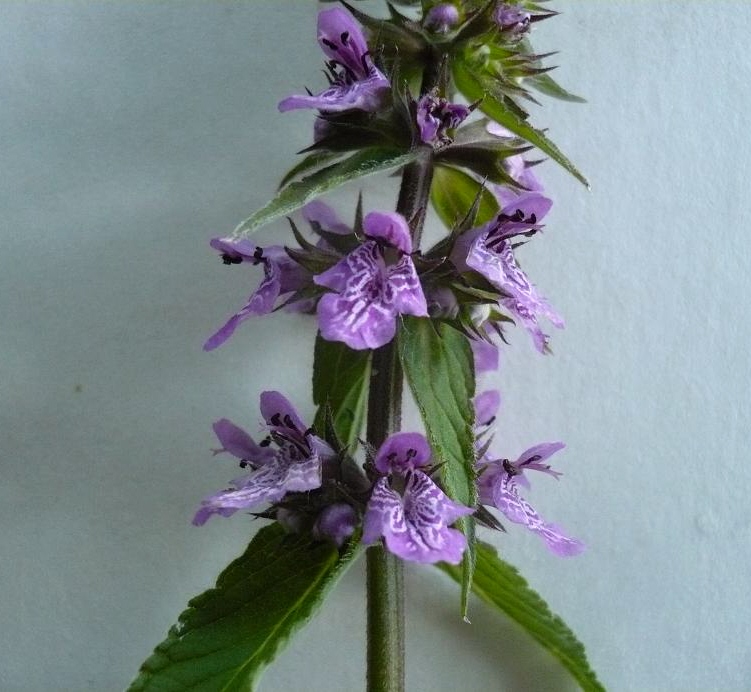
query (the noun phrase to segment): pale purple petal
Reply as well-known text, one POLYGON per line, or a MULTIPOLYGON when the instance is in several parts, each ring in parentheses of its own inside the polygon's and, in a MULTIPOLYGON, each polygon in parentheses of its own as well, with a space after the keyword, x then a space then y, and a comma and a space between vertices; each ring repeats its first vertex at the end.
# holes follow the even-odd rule
POLYGON ((412 254, 412 241, 409 227, 404 217, 396 212, 370 212, 363 218, 363 230, 366 236, 382 240, 406 254, 412 254))
POLYGON ((546 543, 551 551, 560 556, 573 556, 583 551, 585 545, 576 539, 568 537, 555 525, 546 523, 528 502, 520 496, 514 477, 506 473, 501 473, 494 489, 494 504, 510 521, 524 525, 531 531, 539 535, 546 543))
POLYGON ((391 341, 396 334, 396 312, 387 309, 380 303, 369 302, 360 297, 350 299, 334 294, 326 294, 320 300, 318 306, 319 327, 323 338, 332 341, 341 341, 354 350, 375 349, 391 341))
POLYGON ((480 426, 490 425, 495 420, 501 401, 499 390, 488 390, 478 395, 474 398, 474 404, 476 424, 480 426))
POLYGON ((213 424, 213 429, 223 448, 218 452, 225 451, 242 460, 250 461, 255 464, 261 464, 274 455, 272 451, 255 443, 248 433, 224 417, 213 424))
POLYGON ((307 222, 317 224, 323 229, 332 233, 343 235, 347 235, 352 233, 352 229, 340 220, 337 214, 330 206, 319 200, 315 200, 305 205, 302 209, 302 216, 307 222))
POLYGON ((341 112, 349 110, 360 110, 371 112, 380 108, 385 94, 390 90, 389 81, 373 68, 377 73, 365 79, 348 84, 335 84, 316 95, 293 95, 282 100, 278 106, 280 113, 303 108, 313 108, 326 112, 341 112))
POLYGON ((458 23, 460 17, 457 9, 453 4, 447 3, 442 3, 431 8, 425 16, 423 22, 423 26, 428 29, 437 33, 446 33, 458 23))
POLYGON ((278 459, 274 459, 253 472, 243 480, 242 487, 218 492, 204 499, 201 507, 196 514, 193 520, 193 525, 201 525, 213 514, 218 513, 225 517, 240 509, 248 509, 262 503, 272 503, 280 500, 286 492, 284 484, 288 465, 278 459))
POLYGON ((234 239, 230 237, 219 237, 210 239, 210 246, 214 249, 221 253, 226 263, 235 263, 245 261, 254 263, 258 263, 258 256, 259 246, 246 239, 234 239))
POLYGON ((328 58, 341 64, 347 68, 355 75, 361 77, 366 75, 369 68, 369 56, 364 63, 363 57, 370 55, 366 40, 360 27, 352 15, 343 8, 336 7, 331 9, 320 11, 318 15, 318 40, 321 48, 328 58))
POLYGON ((390 488, 385 478, 379 480, 374 487, 364 518, 363 543, 371 543, 383 536, 389 551, 404 559, 425 563, 444 561, 454 564, 458 564, 466 547, 466 539, 461 532, 446 526, 461 516, 471 514, 473 510, 453 502, 423 472, 415 471, 410 474, 403 498, 390 488))
POLYGON ((319 515, 314 526, 313 531, 314 535, 319 538, 327 538, 331 540, 339 547, 352 535, 357 525, 357 514, 351 506, 345 503, 336 503, 325 508, 319 515))
POLYGON ((205 351, 211 351, 225 342, 234 332, 238 325, 250 317, 267 314, 273 310, 275 302, 282 291, 282 271, 278 262, 266 258, 262 261, 264 268, 264 278, 258 288, 248 299, 247 303, 235 314, 216 332, 207 340, 203 347, 205 351))
POLYGON ((428 464, 431 456, 431 451, 426 439, 422 434, 408 432, 394 433, 384 441, 377 452, 374 462, 376 468, 381 472, 386 474, 397 472, 404 474, 408 471, 428 464))
POLYGON ((534 446, 524 451, 516 461, 512 463, 513 467, 520 472, 527 470, 536 470, 547 474, 557 478, 563 474, 554 470, 547 464, 543 463, 548 458, 565 447, 564 442, 553 442, 551 443, 542 443, 534 446))
POLYGON ((277 391, 263 391, 260 396, 260 406, 261 414, 268 425, 272 427, 282 427, 297 431, 302 434, 306 431, 306 427, 296 410, 289 400, 277 391))
POLYGON ((396 330, 396 309, 394 305, 394 291, 386 280, 384 261, 375 241, 369 241, 360 246, 329 270, 314 277, 315 283, 337 290, 341 294, 326 294, 320 299, 318 307, 319 324, 322 336, 327 340, 342 341, 354 349, 373 349, 392 341, 396 330))
POLYGON ((427 304, 420 281, 411 258, 405 254, 396 264, 388 267, 387 278, 388 284, 393 288, 393 304, 397 313, 417 316, 428 316, 427 304))
POLYGON ((473 351, 475 368, 476 374, 498 370, 499 366, 499 350, 497 346, 481 339, 475 339, 470 342, 473 351))

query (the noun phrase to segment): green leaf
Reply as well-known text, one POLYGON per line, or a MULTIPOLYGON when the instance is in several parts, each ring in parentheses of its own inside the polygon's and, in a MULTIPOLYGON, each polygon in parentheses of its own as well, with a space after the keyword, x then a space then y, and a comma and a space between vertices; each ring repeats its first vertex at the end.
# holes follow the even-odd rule
POLYGON ((514 133, 528 141, 555 160, 585 185, 589 187, 588 181, 578 170, 574 165, 542 131, 536 129, 508 108, 499 97, 494 88, 494 78, 487 73, 472 67, 464 60, 458 58, 453 61, 453 74, 457 88, 466 96, 469 101, 481 100, 478 107, 484 113, 514 133))
POLYGON ((278 523, 260 529, 244 554, 229 565, 218 578, 216 587, 191 600, 166 638, 144 663, 128 692, 180 692, 189 689, 199 692, 236 692, 252 690, 261 673, 297 630, 311 618, 333 586, 360 551, 356 541, 351 541, 350 548, 341 556, 331 543, 313 543, 309 536, 288 536, 278 523))
MULTIPOLYGON (((421 414, 435 459, 441 465, 441 477, 445 491, 451 498, 473 508, 477 501, 475 477, 474 434, 474 411, 472 401, 475 391, 475 381, 472 350, 466 336, 444 323, 435 323, 427 318, 406 317, 399 332, 399 352, 403 368, 421 414)), ((466 516, 460 523, 468 541, 468 549, 465 555, 462 568, 462 614, 466 617, 468 599, 474 565, 474 519, 466 516)))
POLYGON ((347 158, 317 171, 299 181, 291 182, 284 188, 268 203, 237 226, 233 234, 234 239, 246 237, 263 225, 292 212, 319 196, 336 188, 349 181, 366 176, 399 168, 412 161, 418 156, 416 151, 407 152, 383 147, 372 147, 358 152, 347 158))
MULTIPOLYGON (((604 692, 604 688, 589 665, 584 647, 561 618, 553 614, 545 602, 527 583, 514 567, 500 559, 492 546, 478 541, 476 570, 472 589, 482 600, 498 609, 520 625, 539 643, 558 659, 577 681, 585 692, 604 692)), ((440 568, 458 582, 462 582, 461 568, 441 563, 440 568)))
POLYGON ((579 103, 586 103, 585 99, 570 92, 562 87, 548 74, 540 74, 535 76, 526 78, 525 82, 540 92, 560 100, 579 103))
POLYGON ((318 333, 315 344, 313 378, 313 399, 318 408, 314 425, 319 432, 325 430, 326 416, 326 407, 328 406, 335 431, 338 438, 345 447, 350 447, 356 443, 364 422, 371 363, 369 350, 353 350, 341 342, 327 341, 318 333))
POLYGON ((306 172, 310 171, 343 156, 341 151, 334 152, 330 151, 315 151, 305 157, 301 160, 287 172, 280 182, 279 187, 281 189, 291 180, 306 172))
POLYGON ((437 166, 434 171, 430 195, 431 201, 439 217, 448 228, 452 228, 467 215, 478 194, 481 194, 477 217, 475 221, 476 225, 482 225, 494 217, 499 211, 499 205, 493 194, 481 185, 482 184, 467 174, 454 168, 442 166, 437 166))

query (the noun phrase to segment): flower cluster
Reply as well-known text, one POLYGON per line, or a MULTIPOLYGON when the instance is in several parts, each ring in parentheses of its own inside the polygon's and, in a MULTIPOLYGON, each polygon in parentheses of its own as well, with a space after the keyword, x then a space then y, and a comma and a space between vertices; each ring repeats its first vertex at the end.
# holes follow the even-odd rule
MULTIPOLYGON (((279 102, 279 110, 316 109, 319 115, 313 151, 334 159, 364 143, 416 152, 451 178, 458 168, 466 171, 459 180, 478 192, 474 203, 435 246, 423 252, 414 225, 422 223, 424 208, 411 219, 393 211, 357 211, 353 225, 344 224, 332 209, 317 199, 301 209, 313 236, 301 233, 290 218, 297 245, 261 247, 242 237, 215 238, 210 242, 225 264, 261 266, 264 278, 241 308, 203 346, 209 351, 224 343, 245 319, 283 309, 316 314, 321 338, 361 352, 380 348, 394 340, 404 315, 444 322, 467 336, 473 349, 475 375, 498 368, 499 351, 496 338, 511 321, 528 331, 538 352, 549 352, 549 337, 543 330, 543 319, 560 329, 565 323, 520 267, 516 255, 522 245, 539 235, 552 204, 526 158, 524 143, 498 124, 470 117, 481 99, 469 106, 455 102, 447 82, 423 89, 417 99, 370 50, 364 31, 347 9, 333 8, 318 15, 318 41, 326 57, 328 87, 316 94, 292 95, 279 102), (481 196, 495 211, 477 222, 481 196)), ((565 445, 558 442, 535 445, 514 461, 492 454, 492 428, 500 403, 500 392, 490 388, 474 396, 476 458, 467 460, 469 475, 476 478, 478 503, 468 507, 448 495, 440 464, 434 463, 426 437, 414 432, 393 433, 377 450, 365 445, 365 464, 355 462, 353 448, 344 446, 329 431, 306 426, 290 402, 278 392, 263 392, 260 403, 263 436, 260 442, 225 418, 213 425, 223 453, 233 455, 248 473, 203 501, 193 520, 202 525, 213 515, 228 516, 242 509, 277 520, 290 531, 305 532, 341 546, 358 531, 365 545, 382 540, 388 550, 406 561, 459 563, 468 545, 462 519, 471 515, 490 526, 488 507, 541 537, 552 552, 564 557, 579 553, 584 545, 541 517, 520 492, 529 487, 528 471, 559 477, 546 461, 565 445)), ((498 1, 479 13, 449 2, 432 5, 421 22, 399 18, 398 29, 414 38, 417 55, 432 41, 474 50, 473 38, 484 31, 517 56, 513 65, 524 64, 523 39, 533 21, 543 17, 520 6, 498 1)))

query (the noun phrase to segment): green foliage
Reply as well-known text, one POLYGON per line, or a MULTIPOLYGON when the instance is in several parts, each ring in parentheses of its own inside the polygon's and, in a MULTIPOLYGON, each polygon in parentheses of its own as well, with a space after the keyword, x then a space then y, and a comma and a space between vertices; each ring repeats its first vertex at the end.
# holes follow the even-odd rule
MULTIPOLYGON (((441 477, 444 488, 449 497, 468 506, 476 506, 474 439, 474 411, 472 401, 475 391, 475 381, 472 350, 466 337, 449 325, 424 318, 406 317, 399 332, 399 352, 403 368, 421 414, 436 463, 441 463, 441 477)), ((474 519, 466 516, 460 523, 468 541, 468 549, 462 565, 462 612, 465 617, 474 564, 474 519)))
MULTIPOLYGON (((478 542, 476 567, 472 589, 482 600, 505 614, 520 625, 539 643, 558 659, 577 681, 584 692, 604 692, 604 688, 589 665, 584 647, 561 618, 552 613, 548 605, 527 583, 515 568, 499 558, 494 548, 486 543, 478 542)), ((460 568, 441 563, 440 568, 461 584, 464 577, 460 568)))
POLYGON ((475 224, 479 226, 493 218, 499 211, 499 205, 494 195, 479 182, 467 174, 454 168, 442 166, 437 166, 434 171, 430 197, 432 203, 441 221, 449 228, 453 228, 466 217, 476 199, 480 195, 479 205, 475 224))
POLYGON ((453 75, 456 86, 470 102, 479 100, 478 107, 488 116, 514 133, 534 145, 561 165, 585 185, 590 185, 586 179, 573 164, 543 132, 532 127, 514 108, 512 102, 501 93, 496 84, 496 79, 493 75, 457 56, 453 63, 453 75))
POLYGON ((288 536, 279 524, 275 523, 261 529, 254 537, 245 553, 222 572, 215 587, 192 599, 164 640, 143 664, 139 675, 129 688, 129 692, 181 692, 188 689, 204 692, 246 692, 253 689, 262 672, 297 630, 311 618, 330 590, 359 552, 356 541, 352 541, 348 550, 341 556, 331 543, 313 543, 309 536, 288 536))
POLYGON ((381 147, 373 147, 359 151, 343 160, 316 171, 298 181, 292 182, 278 192, 274 198, 237 226, 233 234, 234 239, 247 237, 260 227, 278 218, 291 213, 319 196, 333 190, 347 182, 367 176, 400 168, 414 160, 418 153, 381 147))
POLYGON ((313 399, 318 408, 314 425, 321 435, 326 428, 327 411, 331 418, 336 436, 344 447, 351 447, 356 443, 364 422, 371 365, 369 350, 360 351, 352 350, 344 343, 324 340, 319 332, 315 344, 313 378, 313 399))
POLYGON ((585 99, 570 92, 561 87, 549 74, 546 73, 526 78, 525 82, 540 92, 557 99, 577 103, 586 103, 585 99))

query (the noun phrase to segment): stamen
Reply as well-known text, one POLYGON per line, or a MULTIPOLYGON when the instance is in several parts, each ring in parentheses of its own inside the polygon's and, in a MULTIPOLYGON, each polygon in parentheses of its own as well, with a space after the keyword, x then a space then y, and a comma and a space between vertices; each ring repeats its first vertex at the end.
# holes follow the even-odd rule
POLYGON ((349 38, 349 31, 345 31, 341 33, 340 38, 342 44, 346 46, 349 38))
POLYGON ((242 263, 242 257, 238 255, 234 255, 227 253, 223 253, 221 256, 222 261, 225 265, 229 265, 242 263))
POLYGON ((339 47, 333 42, 326 38, 321 38, 321 42, 332 50, 334 51, 338 51, 339 47))
POLYGON ((272 425, 276 426, 280 426, 281 424, 281 414, 279 413, 274 413, 270 418, 272 425))
POLYGON ((510 476, 514 476, 519 474, 519 470, 514 467, 508 459, 503 459, 502 464, 504 469, 508 474, 510 476))

